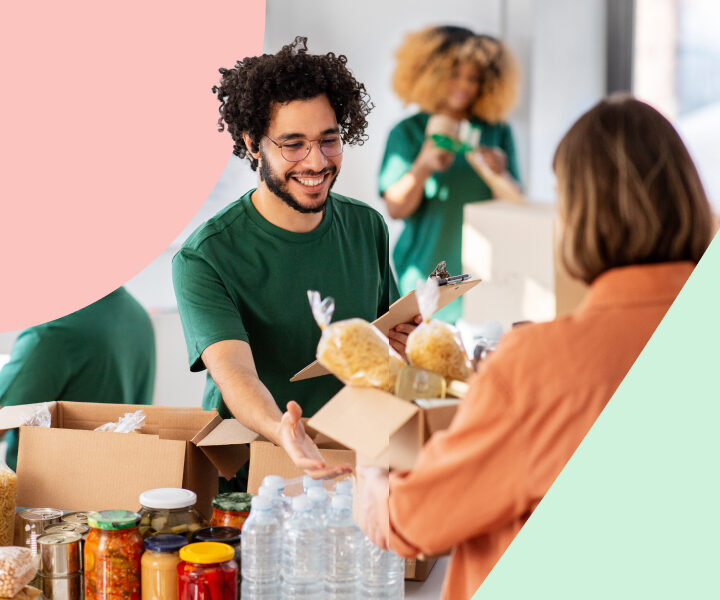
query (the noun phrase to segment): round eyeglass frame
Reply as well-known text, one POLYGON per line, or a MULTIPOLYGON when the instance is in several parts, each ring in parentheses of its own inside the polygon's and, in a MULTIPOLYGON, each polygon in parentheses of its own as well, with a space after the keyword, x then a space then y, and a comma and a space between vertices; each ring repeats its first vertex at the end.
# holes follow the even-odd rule
POLYGON ((299 162, 305 159, 309 155, 313 142, 317 142, 319 149, 324 156, 328 158, 333 158, 342 155, 344 150, 344 144, 341 138, 339 139, 340 143, 340 151, 334 154, 327 154, 324 150, 321 142, 322 138, 310 140, 304 140, 306 144, 305 153, 302 158, 294 159, 290 159, 286 157, 284 151, 285 143, 279 143, 268 136, 264 135, 265 138, 272 142, 275 146, 279 148, 282 157, 289 162, 299 162))

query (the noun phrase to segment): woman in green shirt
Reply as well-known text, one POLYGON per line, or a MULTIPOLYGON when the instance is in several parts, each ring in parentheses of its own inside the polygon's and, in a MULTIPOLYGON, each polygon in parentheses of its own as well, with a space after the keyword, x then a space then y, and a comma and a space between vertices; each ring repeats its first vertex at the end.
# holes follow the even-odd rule
MULTIPOLYGON (((390 132, 379 176, 379 193, 386 200, 389 216, 405 220, 405 227, 394 249, 393 256, 401 295, 415 288, 418 279, 425 279, 440 261, 445 260, 452 275, 462 272, 462 236, 463 208, 466 203, 499 198, 516 202, 523 202, 511 128, 502 120, 515 102, 519 74, 515 61, 504 44, 490 36, 478 35, 461 27, 443 26, 426 28, 407 36, 396 55, 397 63, 393 78, 393 89, 405 103, 418 105, 421 111, 397 124, 390 132), (440 147, 428 135, 433 132, 445 132, 455 138, 460 121, 467 121, 480 131, 480 146, 472 151, 451 152, 440 147)), ((438 317, 453 323, 462 316, 462 304, 456 301, 438 313, 438 317)))

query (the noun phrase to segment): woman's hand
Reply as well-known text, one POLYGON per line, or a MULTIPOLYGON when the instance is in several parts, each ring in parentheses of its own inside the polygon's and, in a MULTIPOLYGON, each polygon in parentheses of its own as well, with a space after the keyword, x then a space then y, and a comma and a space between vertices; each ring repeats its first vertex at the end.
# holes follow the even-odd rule
POLYGON ((362 490, 361 503, 362 527, 365 533, 374 544, 385 550, 389 550, 389 475, 388 470, 377 467, 363 466, 357 466, 357 476, 363 479, 360 488, 362 490))
POLYGON ((426 139, 414 163, 413 167, 422 173, 427 173, 429 175, 435 172, 442 171, 446 171, 452 164, 455 157, 453 153, 438 147, 431 139, 426 139))
POLYGON ((499 148, 481 147, 474 151, 466 153, 466 159, 476 172, 486 183, 491 190, 494 198, 520 204, 525 202, 522 192, 520 187, 507 170, 507 158, 504 152, 499 148))

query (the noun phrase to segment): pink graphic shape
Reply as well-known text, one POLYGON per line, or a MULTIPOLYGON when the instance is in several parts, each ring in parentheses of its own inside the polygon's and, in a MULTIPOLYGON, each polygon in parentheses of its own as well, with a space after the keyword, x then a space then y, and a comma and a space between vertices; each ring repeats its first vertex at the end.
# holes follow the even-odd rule
POLYGON ((210 89, 219 81, 218 67, 232 67, 236 60, 262 52, 266 0, 213 0, 202 3, 128 0, 121 3, 74 0, 45 2, 4 4, 0 21, 0 63, 4 77, 0 116, 0 331, 9 331, 44 322, 80 309, 128 281, 165 250, 203 204, 220 176, 233 150, 230 135, 217 132, 218 101, 210 89))

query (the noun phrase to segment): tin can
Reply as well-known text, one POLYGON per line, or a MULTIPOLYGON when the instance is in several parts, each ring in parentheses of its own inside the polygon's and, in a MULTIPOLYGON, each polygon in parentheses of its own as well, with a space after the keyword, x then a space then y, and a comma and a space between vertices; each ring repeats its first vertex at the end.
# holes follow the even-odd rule
POLYGON ((62 515, 62 511, 49 508, 35 508, 24 510, 17 515, 18 528, 16 538, 16 543, 21 546, 32 548, 32 540, 44 534, 46 528, 60 523, 62 515))
POLYGON ((45 597, 49 600, 82 600, 82 586, 83 580, 81 572, 67 577, 47 577, 39 574, 31 584, 41 590, 45 597))
POLYGON ((73 513, 68 513, 62 516, 62 522, 75 524, 88 525, 88 512, 71 512, 73 513))
POLYGON ((71 532, 78 533, 81 537, 83 541, 85 540, 89 531, 89 527, 86 525, 70 523, 71 522, 61 522, 60 524, 49 527, 45 529, 45 534, 71 532))
POLYGON ((67 577, 81 572, 81 537, 79 533, 65 531, 58 533, 47 533, 37 538, 38 554, 40 558, 40 564, 39 571, 42 576, 49 577, 67 577))

